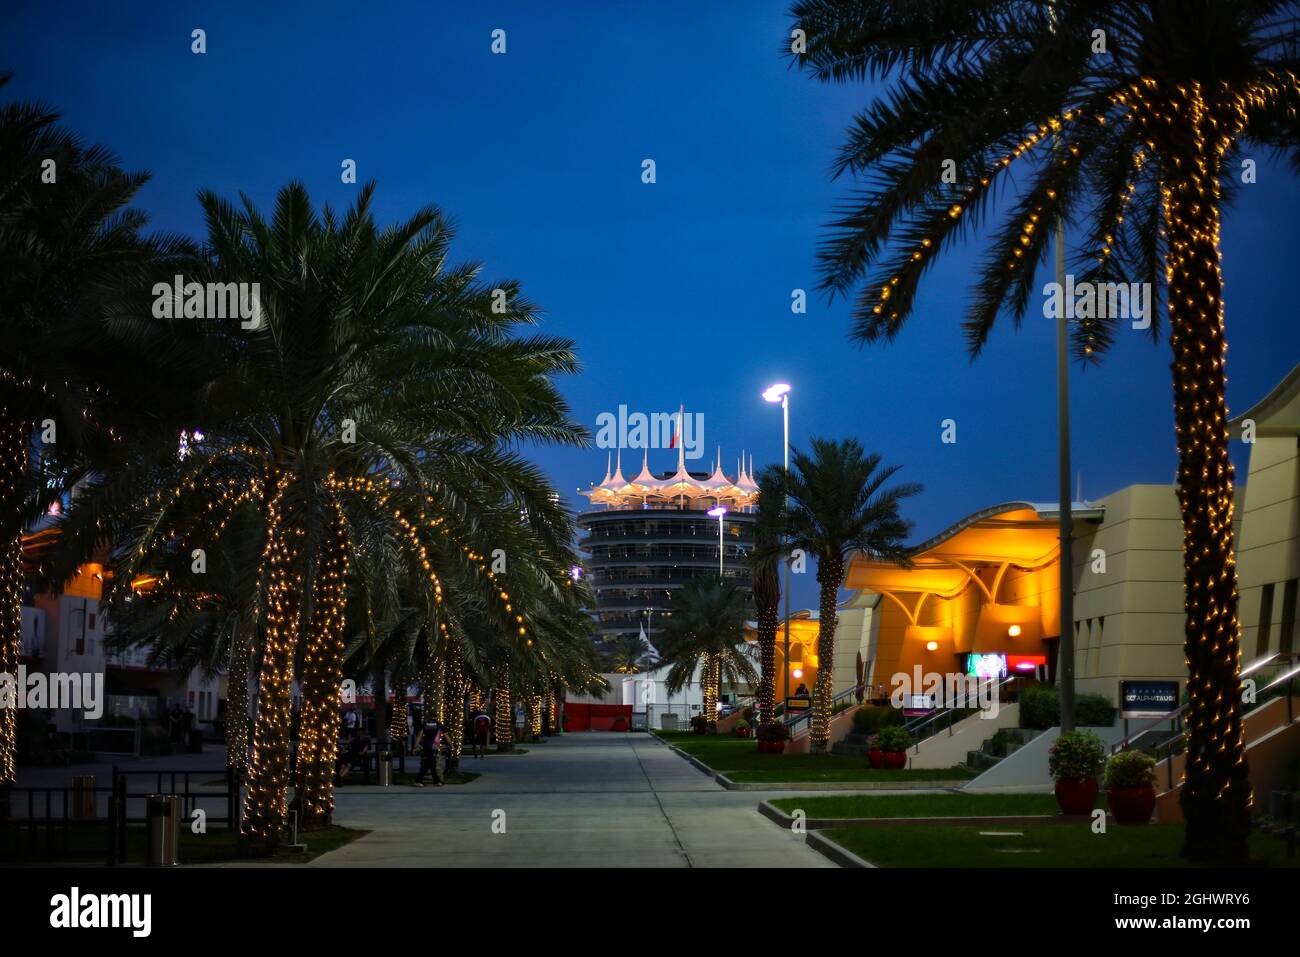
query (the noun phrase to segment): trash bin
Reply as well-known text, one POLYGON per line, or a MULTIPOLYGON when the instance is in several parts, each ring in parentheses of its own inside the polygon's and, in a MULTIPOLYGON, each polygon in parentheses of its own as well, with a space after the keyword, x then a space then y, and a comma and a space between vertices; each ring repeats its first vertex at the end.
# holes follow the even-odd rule
POLYGON ((177 795, 150 795, 147 799, 147 827, 148 849, 147 863, 152 866, 174 866, 178 864, 177 858, 179 834, 180 800, 177 795))
POLYGON ((377 784, 381 786, 387 786, 391 785, 392 766, 391 761, 392 756, 391 752, 383 751, 378 754, 377 769, 377 784))
POLYGON ((95 791, 95 779, 93 775, 79 775, 73 777, 73 790, 71 812, 71 816, 75 818, 92 818, 96 816, 97 805, 95 791))

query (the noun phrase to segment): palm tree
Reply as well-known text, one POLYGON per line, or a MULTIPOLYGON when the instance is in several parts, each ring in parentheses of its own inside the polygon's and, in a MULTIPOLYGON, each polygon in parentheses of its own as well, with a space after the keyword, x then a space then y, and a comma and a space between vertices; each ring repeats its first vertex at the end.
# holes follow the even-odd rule
MULTIPOLYGON (((169 406, 156 401, 155 387, 172 379, 165 365, 110 338, 107 317, 125 291, 146 287, 153 276, 188 256, 188 246, 179 240, 142 235, 148 218, 130 205, 148 176, 124 171, 110 151, 84 143, 58 123, 58 114, 38 103, 19 102, 0 105, 0 297, 0 672, 15 673, 21 633, 22 535, 24 528, 85 474, 115 457, 125 430, 140 434, 168 421, 169 406)), ((15 710, 0 708, 0 786, 15 778, 15 710)), ((12 75, 0 73, 0 89, 12 75)))
POLYGON ((702 576, 691 581, 674 595, 672 614, 665 616, 660 638, 661 662, 669 666, 664 683, 669 694, 677 693, 699 670, 703 696, 704 717, 711 723, 716 717, 719 690, 722 682, 755 684, 760 680, 745 650, 744 627, 748 611, 748 601, 744 593, 731 584, 712 576, 702 576))
MULTIPOLYGON (((1000 311, 1021 318, 1034 295, 1036 267, 1046 259, 1054 224, 1076 221, 1085 235, 1077 254, 1082 283, 1138 281, 1167 296, 1185 569, 1185 652, 1188 665, 1187 773, 1180 797, 1187 824, 1183 853, 1194 859, 1239 859, 1246 851, 1251 795, 1240 714, 1240 643, 1232 518, 1233 481, 1225 397, 1225 338, 1219 239, 1221 215, 1250 149, 1278 147, 1295 154, 1299 101, 1295 2, 1077 0, 910 4, 856 0, 799 0, 791 11, 808 42, 796 61, 824 82, 888 77, 889 92, 856 118, 835 166, 837 174, 869 174, 869 183, 846 206, 821 252, 824 289, 847 295, 858 287, 852 336, 861 343, 894 337, 910 316, 920 278, 939 253, 983 220, 997 191, 1019 193, 993 235, 964 327, 973 354, 981 350, 1000 311), (1012 166, 1028 167, 1021 191, 1010 181, 1012 166)), ((1078 314, 1073 341, 1079 358, 1095 362, 1113 342, 1122 316, 1078 314)), ((1151 333, 1161 327, 1153 307, 1151 333)))
POLYGON ((622 635, 609 642, 606 652, 606 667, 615 673, 630 674, 640 673, 650 662, 650 650, 646 641, 639 635, 622 635))
POLYGON ((791 471, 768 466, 759 477, 766 507, 774 509, 773 521, 783 529, 787 549, 800 549, 816 558, 819 589, 818 654, 819 666, 814 688, 809 753, 821 753, 828 747, 833 693, 834 648, 839 590, 845 580, 845 561, 851 553, 860 552, 875 559, 906 561, 904 541, 912 526, 899 515, 900 501, 922 491, 919 484, 902 484, 885 488, 900 466, 882 467, 880 454, 867 454, 856 439, 837 441, 813 438, 810 454, 791 450, 791 471))
MULTIPOLYGON (((209 193, 200 194, 210 237, 197 278, 260 283, 260 324, 245 330, 229 319, 187 320, 203 329, 208 347, 192 375, 204 400, 203 438, 160 475, 152 459, 103 477, 68 521, 82 535, 104 535, 119 543, 118 580, 128 583, 157 550, 177 540, 206 543, 201 528, 183 523, 198 500, 215 516, 253 505, 261 512, 264 532, 258 574, 261 641, 257 711, 243 827, 250 845, 271 846, 283 823, 289 779, 290 691, 296 678, 304 689, 297 780, 305 827, 324 822, 332 806, 331 775, 338 720, 337 696, 348 627, 349 584, 375 565, 378 552, 394 553, 423 584, 426 613, 442 599, 441 576, 466 569, 483 600, 484 613, 523 642, 529 629, 474 547, 519 546, 510 556, 519 565, 535 543, 563 538, 569 521, 544 476, 510 448, 515 442, 583 442, 551 378, 577 367, 567 340, 518 333, 537 316, 514 282, 483 283, 476 266, 447 264, 451 230, 438 210, 427 208, 397 226, 379 228, 370 211, 373 186, 365 187, 346 216, 314 211, 304 188, 294 183, 280 192, 270 221, 247 202, 239 209, 209 193), (146 479, 154 491, 130 519, 98 508, 146 479), (531 538, 505 537, 523 509, 529 516, 531 538)), ((396 609, 396 577, 371 576, 361 591, 361 631, 371 636, 374 608, 396 609)), ((124 323, 126 335, 168 341, 169 325, 146 315, 124 323)), ((376 694, 382 697, 384 669, 378 668, 376 694)))

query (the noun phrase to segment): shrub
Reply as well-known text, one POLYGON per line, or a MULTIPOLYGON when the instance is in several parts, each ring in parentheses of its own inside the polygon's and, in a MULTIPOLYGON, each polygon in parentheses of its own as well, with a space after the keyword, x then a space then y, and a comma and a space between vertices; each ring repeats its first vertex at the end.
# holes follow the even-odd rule
POLYGON ((854 733, 869 734, 888 726, 901 726, 903 719, 901 710, 890 707, 865 706, 858 709, 852 717, 854 733))
POLYGON ((1005 729, 1001 729, 995 733, 990 742, 990 747, 993 754, 1000 757, 1006 757, 1009 745, 1014 741, 1009 731, 1005 729))
POLYGON ((779 722, 762 723, 757 727, 756 738, 763 741, 785 741, 789 739, 789 734, 788 730, 784 724, 779 722))
POLYGON ((906 751, 912 744, 910 737, 904 729, 898 726, 891 725, 883 728, 875 737, 874 746, 880 750, 893 752, 906 751))
POLYGON ((1104 695, 1092 693, 1077 695, 1075 706, 1076 725, 1087 727, 1109 727, 1113 725, 1116 709, 1104 695))
POLYGON ((1105 767, 1105 783, 1106 787, 1140 787, 1154 783, 1154 758, 1142 751, 1134 749, 1117 754, 1110 758, 1105 767))
POLYGON ((1105 765, 1105 746, 1097 735, 1088 731, 1072 731, 1060 735, 1049 751, 1049 771, 1054 780, 1080 780, 1095 779, 1105 765))
POLYGON ((733 727, 733 730, 741 731, 750 729, 751 725, 749 721, 744 718, 739 719, 733 727))
POLYGON ((707 722, 703 715, 697 715, 691 718, 691 728, 698 733, 700 730, 707 727, 707 722))
POLYGON ((1060 724, 1060 715, 1059 694, 1055 689, 1035 685, 1025 689, 1019 697, 1020 713, 1020 727, 1028 729, 1045 730, 1060 724))

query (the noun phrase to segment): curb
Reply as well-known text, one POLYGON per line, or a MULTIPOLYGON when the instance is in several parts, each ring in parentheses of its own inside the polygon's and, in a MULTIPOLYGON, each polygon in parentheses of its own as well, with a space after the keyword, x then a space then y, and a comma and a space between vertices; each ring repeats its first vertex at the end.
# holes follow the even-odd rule
POLYGON ((960 788, 965 781, 942 780, 896 783, 885 781, 868 781, 804 782, 793 781, 781 782, 735 782, 719 772, 715 778, 725 789, 741 791, 765 791, 778 790, 801 791, 886 791, 898 793, 934 790, 949 790, 960 788))
MULTIPOLYGON (((806 818, 802 824, 810 831, 815 830, 846 827, 877 827, 922 825, 927 826, 994 826, 1007 825, 1018 826, 1042 824, 1088 824, 1092 819, 1086 815, 1026 815, 947 817, 865 818, 806 818)), ((796 819, 767 801, 762 801, 758 806, 758 812, 784 828, 790 828, 796 819)))
POLYGON ((810 831, 806 836, 807 845, 843 868, 856 868, 877 869, 876 865, 856 855, 822 835, 810 831))

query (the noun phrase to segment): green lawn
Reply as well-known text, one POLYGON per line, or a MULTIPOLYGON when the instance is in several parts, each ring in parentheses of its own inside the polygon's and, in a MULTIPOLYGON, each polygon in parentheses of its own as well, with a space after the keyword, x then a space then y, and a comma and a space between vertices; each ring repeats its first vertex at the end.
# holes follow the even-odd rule
MULTIPOLYGON (((952 868, 998 868, 1091 867, 1156 868, 1192 866, 1177 856, 1185 832, 1182 823, 1124 827, 1112 823, 1104 834, 1094 834, 1089 824, 1074 826, 1057 824, 990 826, 945 826, 939 827, 881 826, 831 829, 818 832, 864 859, 883 867, 952 868)), ((1270 866, 1295 866, 1300 858, 1288 860, 1281 840, 1257 832, 1251 835, 1252 863, 1270 866)))
POLYGON ((1053 794, 966 794, 945 793, 941 794, 818 796, 778 799, 770 803, 788 814, 799 809, 810 819, 992 816, 999 815, 1036 815, 1059 814, 1059 806, 1053 794))
POLYGON ((880 781, 913 782, 963 780, 974 776, 974 772, 962 767, 947 769, 906 769, 894 771, 871 769, 865 757, 829 754, 819 755, 767 755, 758 753, 755 740, 723 736, 701 736, 686 732, 655 732, 661 737, 693 757, 738 783, 805 782, 871 782, 880 781))

